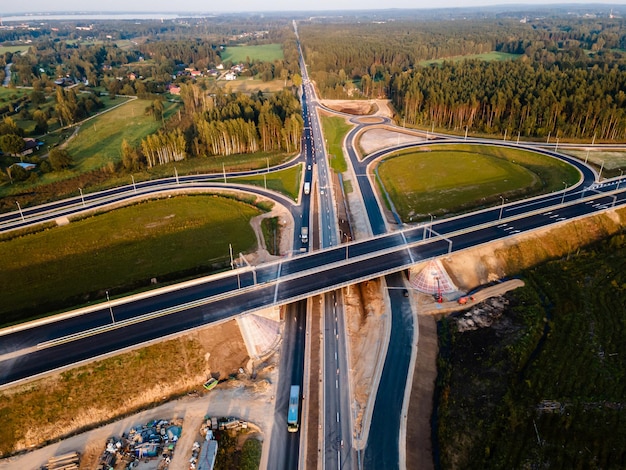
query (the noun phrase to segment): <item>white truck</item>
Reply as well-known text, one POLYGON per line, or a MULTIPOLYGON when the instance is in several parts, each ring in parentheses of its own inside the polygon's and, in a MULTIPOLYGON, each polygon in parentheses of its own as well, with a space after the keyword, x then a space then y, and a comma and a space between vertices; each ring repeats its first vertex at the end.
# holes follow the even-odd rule
POLYGON ((308 243, 308 227, 302 227, 301 230, 300 239, 301 237, 301 242, 304 244, 308 243))
POLYGON ((305 182, 304 185, 304 194, 307 195, 310 193, 310 189, 311 187, 310 182, 305 182))

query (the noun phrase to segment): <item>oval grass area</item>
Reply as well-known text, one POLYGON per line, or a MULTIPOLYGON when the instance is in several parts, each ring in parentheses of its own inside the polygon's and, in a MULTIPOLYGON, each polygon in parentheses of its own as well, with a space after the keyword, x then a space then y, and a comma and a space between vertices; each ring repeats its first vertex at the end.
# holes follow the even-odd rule
POLYGON ((229 243, 235 253, 246 253, 256 248, 256 237, 249 221, 264 211, 250 204, 220 196, 196 195, 147 201, 73 222, 67 225, 0 242, 0 286, 0 324, 24 320, 28 317, 41 316, 50 311, 104 299, 106 289, 113 295, 149 286, 151 278, 156 278, 159 282, 204 274, 230 266, 229 243))
POLYGON ((491 205, 501 202, 500 195, 508 201, 564 188, 564 182, 571 186, 581 178, 577 170, 564 162, 532 152, 503 147, 480 145, 435 145, 392 155, 381 162, 378 167, 378 175, 397 212, 405 223, 427 218, 428 214, 439 215, 457 213, 491 205))

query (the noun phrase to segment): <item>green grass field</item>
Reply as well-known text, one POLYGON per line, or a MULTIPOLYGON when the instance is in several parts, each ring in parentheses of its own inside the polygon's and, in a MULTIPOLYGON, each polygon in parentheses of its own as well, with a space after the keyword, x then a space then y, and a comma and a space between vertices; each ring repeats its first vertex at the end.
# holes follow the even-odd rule
POLYGON ((245 62, 249 60, 253 61, 272 62, 276 60, 283 60, 284 56, 281 44, 268 44, 266 45, 242 46, 228 46, 221 54, 222 61, 230 61, 233 63, 245 62))
POLYGON ((445 61, 460 62, 458 61, 468 60, 497 61, 515 60, 522 56, 519 54, 515 54, 493 51, 487 53, 456 56, 449 57, 431 60, 424 60, 417 63, 422 66, 428 66, 434 64, 440 64, 445 61))
POLYGON ((0 47, 0 54, 4 54, 7 52, 15 53, 25 51, 31 46, 27 45, 19 45, 9 46, 3 45, 1 46, 0 47))
MULTIPOLYGON (((281 91, 285 86, 284 80, 278 80, 264 81, 256 78, 246 77, 239 77, 238 79, 230 81, 228 80, 221 80, 213 82, 219 86, 231 92, 256 93, 260 91, 264 93, 275 93, 281 91)), ((287 80, 287 85, 291 84, 291 81, 287 80)))
MULTIPOLYGON (((151 103, 146 100, 133 100, 119 107, 83 124, 78 134, 69 142, 67 150, 74 158, 76 165, 73 171, 80 173, 105 166, 109 161, 116 162, 121 160, 121 145, 124 138, 133 146, 137 146, 146 135, 156 132, 162 125, 161 120, 157 121, 151 116, 145 115, 145 110, 151 103)), ((177 105, 173 103, 164 102, 166 119, 173 111, 177 105)), ((120 99, 116 98, 113 103, 120 99)))
POLYGON ((256 238, 249 224, 250 218, 260 214, 260 209, 239 201, 215 196, 182 196, 137 204, 75 222, 68 225, 0 242, 0 282, 3 287, 0 291, 0 324, 26 320, 25 316, 41 315, 56 309, 102 300, 106 290, 119 294, 150 285, 150 278, 156 278, 162 282, 186 276, 206 274, 229 263, 229 242, 235 253, 246 252, 256 247, 256 238))
POLYGON ((343 118, 334 116, 332 117, 326 116, 322 116, 321 122, 324 136, 326 140, 326 148, 329 155, 330 163, 332 169, 339 173, 341 173, 347 170, 347 164, 343 152, 342 144, 346 135, 352 127, 352 125, 346 122, 343 118))
POLYGON ((525 151, 492 146, 456 145, 452 146, 430 146, 425 150, 406 152, 385 159, 378 167, 379 178, 403 221, 408 222, 425 219, 429 213, 435 215, 455 213, 488 206, 501 201, 500 196, 512 200, 536 194, 563 189, 563 181, 571 185, 579 180, 578 172, 568 165, 554 159, 525 151))
POLYGON ((299 194, 302 169, 301 164, 290 168, 261 175, 231 178, 226 180, 230 183, 243 183, 267 188, 284 194, 296 201, 299 194))

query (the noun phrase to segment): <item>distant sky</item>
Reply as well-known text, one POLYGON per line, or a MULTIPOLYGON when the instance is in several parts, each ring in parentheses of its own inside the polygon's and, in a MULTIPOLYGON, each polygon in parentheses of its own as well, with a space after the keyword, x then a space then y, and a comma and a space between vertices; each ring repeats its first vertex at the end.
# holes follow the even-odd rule
POLYGON ((310 1, 298 0, 225 0, 218 1, 204 0, 88 0, 0 0, 0 16, 18 13, 59 12, 168 12, 172 13, 185 12, 233 12, 256 11, 286 11, 345 10, 393 8, 441 8, 513 4, 522 5, 540 5, 566 3, 588 4, 599 3, 618 5, 626 5, 626 0, 611 1, 603 0, 467 0, 317 0, 310 1))

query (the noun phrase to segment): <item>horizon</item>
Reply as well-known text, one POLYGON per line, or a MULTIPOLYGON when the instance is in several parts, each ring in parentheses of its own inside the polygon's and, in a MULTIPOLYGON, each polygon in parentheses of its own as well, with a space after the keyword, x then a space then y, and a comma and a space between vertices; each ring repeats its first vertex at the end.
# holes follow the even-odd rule
POLYGON ((424 0, 419 0, 415 3, 404 4, 408 0, 392 0, 390 5, 383 8, 378 7, 378 2, 351 0, 321 0, 316 8, 304 8, 288 0, 277 0, 271 8, 259 9, 255 2, 248 6, 249 0, 239 0, 232 3, 230 9, 219 8, 207 9, 204 3, 195 4, 195 0, 188 1, 189 8, 184 10, 174 9, 169 1, 160 6, 159 0, 136 0, 140 5, 128 10, 125 0, 110 0, 104 9, 100 4, 88 6, 91 0, 66 0, 66 8, 58 10, 58 5, 42 0, 31 0, 32 7, 25 11, 22 5, 7 5, 0 9, 0 18, 17 16, 88 15, 100 15, 167 14, 182 17, 189 15, 264 13, 296 12, 301 13, 313 12, 370 11, 441 10, 493 8, 548 8, 561 7, 594 8, 626 8, 625 4, 602 1, 558 0, 545 3, 540 0, 521 1, 517 0, 472 0, 468 3, 457 0, 442 0, 435 6, 424 0), (141 1, 146 1, 146 7, 141 7, 141 1))

